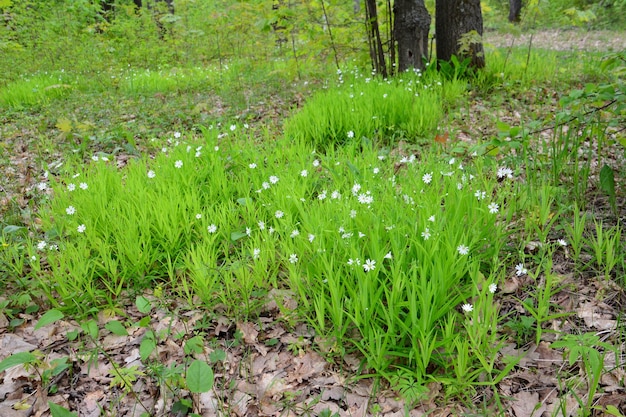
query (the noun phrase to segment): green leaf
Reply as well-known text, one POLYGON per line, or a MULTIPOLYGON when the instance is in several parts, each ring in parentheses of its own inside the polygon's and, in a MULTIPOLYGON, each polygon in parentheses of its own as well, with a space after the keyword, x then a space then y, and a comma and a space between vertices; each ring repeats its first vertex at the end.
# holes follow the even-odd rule
POLYGON ((226 352, 221 349, 217 349, 215 350, 209 354, 209 358, 212 363, 214 363, 222 361, 226 358, 226 352))
POLYGON ((203 338, 200 336, 195 336, 186 341, 186 342, 184 346, 184 352, 185 354, 196 353, 202 353, 203 349, 203 338))
POLYGON ((600 179, 600 187, 609 197, 609 201, 614 212, 616 212, 617 207, 616 206, 615 186, 615 182, 614 173, 611 167, 605 164, 602 168, 599 175, 600 179))
POLYGON ((3 228, 3 233, 8 234, 13 233, 25 228, 21 226, 11 225, 9 225, 3 228))
POLYGON ((199 360, 194 360, 189 367, 186 374, 186 380, 189 390, 193 393, 199 393, 208 392, 213 387, 214 377, 212 369, 206 362, 199 360))
POLYGON ((248 235, 244 232, 232 232, 231 235, 231 240, 236 241, 242 238, 247 236, 248 235))
POLYGON ((52 323, 63 318, 64 314, 58 310, 54 309, 51 309, 41 316, 41 317, 33 329, 37 330, 42 327, 52 323))
POLYGON ((56 404, 49 401, 50 402, 48 402, 52 417, 78 417, 77 414, 73 413, 61 406, 56 404))
POLYGON ((8 369, 18 365, 31 362, 35 360, 36 356, 30 352, 22 352, 11 355, 0 362, 0 373, 8 369))
POLYGON ((146 314, 150 312, 151 308, 152 308, 151 303, 146 297, 142 296, 137 296, 136 301, 135 303, 137 308, 141 313, 146 314))
POLYGON ((139 352, 140 354, 141 360, 144 361, 149 357, 156 348, 156 342, 153 338, 149 337, 145 337, 140 344, 139 352))
POLYGON ((239 204, 244 206, 253 204, 252 203, 252 199, 248 198, 240 198, 236 200, 239 204))
POLYGON ((89 321, 81 324, 81 327, 86 334, 94 340, 98 338, 99 329, 95 320, 91 320, 89 321))
POLYGON ((105 326, 106 329, 110 331, 114 334, 120 336, 124 336, 128 335, 128 333, 122 323, 116 320, 115 320, 108 322, 105 326))

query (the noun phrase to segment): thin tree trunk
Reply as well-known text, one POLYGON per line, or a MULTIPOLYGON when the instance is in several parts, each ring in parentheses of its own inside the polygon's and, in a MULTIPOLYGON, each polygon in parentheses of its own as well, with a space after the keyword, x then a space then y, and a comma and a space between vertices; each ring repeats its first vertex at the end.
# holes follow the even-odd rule
POLYGON ((510 5, 508 20, 513 23, 516 23, 521 21, 522 0, 509 0, 509 7, 510 5))
POLYGON ((376 0, 365 0, 366 10, 366 23, 368 30, 368 36, 370 44, 370 54, 373 66, 376 73, 386 77, 387 73, 383 48, 379 30, 376 0))

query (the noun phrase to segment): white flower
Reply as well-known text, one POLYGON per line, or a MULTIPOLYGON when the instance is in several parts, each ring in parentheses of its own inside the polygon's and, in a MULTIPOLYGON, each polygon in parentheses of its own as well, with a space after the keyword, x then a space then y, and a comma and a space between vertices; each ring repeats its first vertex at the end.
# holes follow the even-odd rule
POLYGON ((45 241, 39 241, 37 245, 37 249, 41 251, 45 249, 47 245, 47 242, 45 241))
POLYGON ((376 262, 374 260, 368 259, 367 259, 364 264, 363 267, 365 272, 368 272, 374 270, 376 262))
POLYGON ((354 132, 352 131, 348 131, 347 133, 347 137, 350 138, 354 138, 354 132))
POLYGON ((300 172, 301 177, 307 177, 308 173, 309 172, 305 169, 300 172))
POLYGON ((85 232, 86 228, 87 227, 83 224, 82 224, 78 226, 77 229, 78 232, 81 233, 85 232))
POLYGON ((67 185, 68 192, 69 191, 74 191, 76 187, 77 186, 73 183, 71 183, 67 185))
POLYGON ((431 234, 429 230, 429 228, 425 228, 425 229, 422 233, 421 231, 421 236, 425 239, 423 240, 428 240, 431 236, 431 234))
POLYGON ((564 247, 568 245, 566 241, 563 239, 558 239, 557 242, 559 245, 564 247))
POLYGON ((99 159, 100 158, 96 155, 94 155, 90 158, 95 162, 97 162, 99 159))
POLYGON ((246 235, 249 236, 251 235, 251 228, 246 227, 245 232, 246 235))
POLYGON ((359 238, 367 237, 365 236, 367 235, 363 233, 359 231, 358 234, 359 238))
POLYGON ((268 230, 269 234, 273 234, 275 231, 275 229, 274 228, 270 226, 268 230))
POLYGON ((184 165, 183 164, 182 160, 177 160, 175 163, 175 167, 179 169, 180 168, 184 165))
POLYGON ((467 255, 469 252, 469 247, 465 245, 459 245, 457 248, 458 253, 461 255, 467 255))
POLYGON ((368 205, 373 203, 373 198, 369 193, 365 193, 367 194, 362 193, 358 195, 358 199, 359 203, 364 204, 368 204, 368 205))
POLYGON ((45 191, 47 188, 47 184, 43 182, 39 182, 41 183, 38 183, 37 188, 41 191, 45 191))
POLYGON ((255 169, 257 166, 257 164, 255 163, 250 163, 249 166, 250 169, 255 169))
POLYGON ((314 167, 319 167, 320 163, 320 161, 316 159, 317 160, 314 160, 312 164, 313 164, 314 167))
POLYGON ((291 232, 290 236, 291 238, 295 238, 296 237, 300 234, 299 230, 295 229, 291 232))
POLYGON ((79 189, 80 187, 83 191, 84 190, 88 189, 88 184, 84 182, 81 182, 79 185, 79 189))
POLYGON ((68 215, 72 215, 76 213, 75 207, 70 205, 66 208, 66 212, 68 215))
POLYGON ((161 149, 162 153, 166 153, 167 152, 167 148, 165 147, 164 147, 161 149))
POLYGON ((357 183, 355 183, 352 188, 351 190, 353 195, 357 195, 361 188, 361 185, 357 183))
POLYGON ((489 212, 492 214, 494 214, 498 213, 499 207, 499 205, 495 203, 492 203, 488 205, 489 212))
POLYGON ((435 216, 433 215, 429 217, 428 220, 429 222, 433 222, 434 224, 435 220, 435 216))
POLYGON ((176 138, 177 139, 181 137, 181 133, 179 132, 174 132, 174 136, 173 134, 174 138, 176 138))
POLYGON ((202 214, 200 213, 196 214, 195 217, 196 219, 200 219, 202 218, 202 214))
POLYGON ((270 184, 267 182, 263 182, 262 184, 262 188, 264 189, 268 189, 270 188, 270 184))
POLYGON ((258 248, 254 248, 253 251, 253 259, 257 259, 259 257, 260 253, 260 249, 258 248))
POLYGON ((278 210, 275 213, 275 217, 278 219, 282 218, 284 215, 284 213, 282 211, 278 210))
POLYGON ((263 221, 259 221, 258 224, 260 230, 264 230, 265 228, 265 223, 263 221))
POLYGON ((219 151, 219 146, 215 146, 214 149, 214 151, 217 151, 215 152, 219 151))
POLYGON ((339 199, 341 198, 341 194, 340 193, 338 190, 334 190, 331 194, 331 198, 334 199, 339 199))
POLYGON ((195 153, 195 157, 198 158, 201 156, 201 152, 200 151, 196 151, 195 153))
POLYGON ((431 173, 427 173, 423 175, 422 180, 425 184, 430 184, 432 180, 432 171, 431 173))
POLYGON ((311 234, 308 234, 308 238, 309 242, 313 242, 314 238, 315 240, 315 235, 311 234))
POLYGON ((467 313, 472 312, 473 310, 473 306, 471 304, 467 303, 462 305, 462 310, 467 313))
POLYGON ((357 215, 357 211, 355 210, 351 210, 349 216, 354 219, 357 215))
POLYGON ((155 171, 151 170, 149 170, 147 174, 148 178, 154 178, 156 176, 155 171))
POLYGON ((298 258, 296 254, 291 254, 289 258, 289 262, 293 264, 297 263, 298 262, 298 258))
POLYGON ((527 270, 522 263, 515 265, 516 274, 517 276, 521 276, 527 274, 528 271, 527 270))
POLYGON ((486 197, 486 193, 485 191, 477 190, 474 194, 475 197, 479 200, 484 199, 486 197))
POLYGON ((380 170, 378 167, 374 167, 376 168, 373 168, 373 174, 377 174, 381 171, 380 170))
POLYGON ((276 184, 279 180, 280 179, 276 176, 271 176, 270 175, 269 180, 271 184, 276 184))
POLYGON ((321 200, 323 200, 327 198, 326 191, 325 189, 323 192, 318 195, 318 199, 321 200))
POLYGON ((392 255, 391 251, 387 253, 384 257, 384 259, 392 259, 392 255))
POLYGON ((500 179, 506 177, 510 179, 513 178, 512 173, 513 175, 513 171, 509 168, 505 167, 500 167, 497 172, 497 177, 500 179))
POLYGON ((230 130, 233 131, 237 130, 236 129, 236 124, 235 126, 234 124, 230 126, 230 130))
POLYGON ((207 227, 207 228, 208 233, 215 234, 217 230, 217 226, 214 224, 212 224, 207 227))
POLYGON ((497 284, 493 283, 492 282, 489 286, 489 292, 493 294, 497 291, 497 284))

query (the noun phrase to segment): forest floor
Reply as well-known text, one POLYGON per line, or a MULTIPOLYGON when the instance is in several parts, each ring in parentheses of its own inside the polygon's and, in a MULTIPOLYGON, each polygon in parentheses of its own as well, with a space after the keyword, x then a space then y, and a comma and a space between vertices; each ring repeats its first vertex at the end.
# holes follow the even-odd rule
MULTIPOLYGON (((162 363, 183 362, 182 344, 169 329, 191 328, 211 336, 211 349, 225 351, 225 357, 215 365, 215 389, 194 399, 205 415, 258 416, 418 416, 497 415, 521 417, 540 416, 576 416, 581 411, 575 393, 585 394, 582 370, 577 386, 566 391, 561 373, 571 367, 560 351, 550 348, 555 333, 545 332, 540 344, 517 345, 512 340, 503 345, 502 355, 519 356, 521 361, 497 387, 505 411, 499 411, 490 404, 494 394, 489 388, 477 391, 472 399, 479 414, 462 403, 445 403, 445 387, 434 382, 429 385, 429 396, 418 404, 407 405, 387 384, 360 376, 360 358, 348 355, 339 363, 329 363, 324 357, 323 344, 305 324, 294 325, 278 304, 294 309, 298 303, 288 291, 271 292, 257 322, 235 322, 221 313, 193 309, 178 300, 154 301, 159 307, 151 312, 149 327, 166 335, 159 341, 158 354, 162 363)), ((81 326, 70 318, 36 330, 35 324, 42 313, 23 311, 11 317, 0 309, 0 360, 16 352, 39 350, 48 361, 69 356, 73 365, 51 379, 59 389, 54 395, 46 392, 32 370, 19 366, 5 371, 0 389, 0 417, 48 416, 48 401, 76 410, 80 416, 140 416, 147 411, 155 415, 182 415, 170 411, 175 400, 162 381, 139 377, 129 391, 114 385, 111 372, 115 363, 128 367, 141 364, 139 347, 146 328, 137 328, 129 336, 117 336, 103 330, 110 317, 104 310, 98 316, 101 337, 97 345, 68 342, 66 333, 81 326), (18 326, 9 325, 15 317, 22 321, 18 326)), ((167 134, 202 122, 202 115, 191 111, 201 100, 195 92, 188 97, 153 96, 142 98, 144 107, 137 110, 131 99, 109 108, 105 116, 81 103, 63 103, 64 108, 8 112, 0 116, 0 216, 4 217, 3 224, 36 224, 35 188, 43 173, 45 164, 60 160, 72 148, 60 143, 67 139, 56 123, 64 116, 78 120, 106 120, 105 131, 119 125, 141 130, 150 123, 144 112, 159 108, 160 128, 167 134), (174 105, 186 106, 173 113, 174 105)), ((601 277, 576 273, 565 249, 554 262, 554 270, 560 275, 562 290, 553 295, 553 302, 572 314, 571 320, 546 322, 543 327, 594 332, 606 339, 617 329, 626 306, 626 295, 621 287, 601 277)), ((555 111, 559 91, 540 90, 523 92, 505 107, 491 108, 488 100, 478 97, 468 103, 470 118, 450 121, 460 140, 471 140, 494 130, 493 120, 505 120, 512 125, 527 121, 535 114, 555 111), (550 103, 536 98, 538 94, 556 97, 550 103)), ((529 45, 532 37, 532 48, 584 51, 617 51, 626 49, 626 33, 556 30, 537 32, 516 37, 491 31, 486 32, 486 44, 500 47, 529 45)), ((624 360, 619 354, 607 354, 604 367, 610 370, 602 375, 594 403, 598 407, 611 405, 626 413, 626 398, 624 360)), ((290 107, 305 100, 306 91, 297 90, 285 95, 250 104, 245 111, 257 114, 259 121, 275 123, 288 115, 290 107)), ((502 286, 501 311, 520 309, 519 300, 529 282, 511 272, 502 286)), ((606 200, 591 190, 591 211, 615 223, 626 219, 624 196, 620 196, 621 210, 617 216, 611 214, 606 200)), ((139 321, 144 316, 131 301, 121 307, 127 319, 139 321)), ((211 116, 224 116, 234 112, 227 105, 214 107, 211 116)), ((154 133, 149 127, 143 137, 154 133)), ((8 295, 0 295, 0 301, 8 299, 8 295)), ((505 366, 498 358, 495 366, 505 366)), ((151 151, 148 145, 139 150, 151 151)), ((598 411, 594 415, 609 416, 598 411)))

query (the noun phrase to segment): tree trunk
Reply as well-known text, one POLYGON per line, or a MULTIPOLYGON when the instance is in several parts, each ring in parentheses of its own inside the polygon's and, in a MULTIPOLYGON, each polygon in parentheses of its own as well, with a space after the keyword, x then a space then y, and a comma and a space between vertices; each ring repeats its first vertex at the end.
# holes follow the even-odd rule
POLYGON ((394 36, 397 42, 398 50, 398 71, 403 72, 412 68, 420 70, 424 68, 424 60, 428 54, 428 35, 430 27, 431 18, 424 4, 424 0, 395 0, 393 8, 394 18, 394 36))
POLYGON ((436 0, 436 48, 438 60, 449 61, 454 54, 461 60, 471 57, 470 66, 474 68, 483 68, 485 64, 484 52, 482 43, 483 25, 480 0, 436 0))
POLYGON ((522 1, 520 0, 509 0, 510 11, 509 14, 508 20, 513 23, 518 22, 520 22, 521 18, 522 1))
POLYGON ((370 55, 373 67, 377 74, 387 77, 387 73, 383 48, 379 30, 377 9, 376 0, 365 0, 366 12, 366 24, 368 31, 368 38, 370 49, 370 55))

